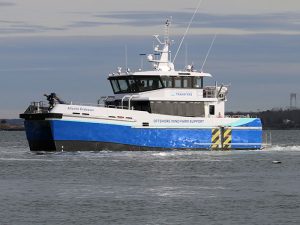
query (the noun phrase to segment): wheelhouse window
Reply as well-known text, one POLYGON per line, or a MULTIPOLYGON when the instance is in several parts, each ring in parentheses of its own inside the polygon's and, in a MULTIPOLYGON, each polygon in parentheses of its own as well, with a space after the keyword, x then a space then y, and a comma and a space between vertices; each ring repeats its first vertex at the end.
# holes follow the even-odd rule
POLYGON ((192 88, 192 77, 182 77, 182 88, 192 88))
POLYGON ((114 93, 116 93, 120 92, 120 87, 119 89, 118 81, 116 80, 110 80, 111 85, 114 93))
POLYGON ((128 90, 131 92, 138 92, 138 86, 134 79, 129 78, 128 80, 129 88, 128 90))
POLYGON ((111 84, 113 90, 115 94, 122 93, 134 93, 148 91, 155 90, 163 88, 188 88, 203 89, 203 77, 183 76, 161 76, 163 77, 157 76, 120 76, 118 77, 109 77, 111 84))
POLYGON ((176 88, 181 88, 182 86, 181 77, 173 77, 173 81, 174 79, 173 83, 173 87, 176 88))
POLYGON ((125 93, 129 91, 129 88, 128 81, 124 79, 120 79, 119 81, 118 79, 119 89, 120 87, 120 92, 125 93))
POLYGON ((111 83, 112 87, 113 90, 115 94, 124 93, 133 93, 147 91, 155 90, 159 89, 164 88, 164 85, 162 81, 159 76, 124 76, 120 77, 110 77, 109 79, 111 83))
POLYGON ((162 80, 165 88, 172 88, 172 77, 169 77, 165 76, 167 77, 162 77, 162 80))
POLYGON ((193 88, 197 88, 202 89, 203 87, 203 77, 194 77, 193 88))
POLYGON ((193 83, 193 78, 195 77, 187 76, 169 76, 171 77, 164 76, 166 77, 162 77, 162 78, 165 88, 194 88, 193 83))

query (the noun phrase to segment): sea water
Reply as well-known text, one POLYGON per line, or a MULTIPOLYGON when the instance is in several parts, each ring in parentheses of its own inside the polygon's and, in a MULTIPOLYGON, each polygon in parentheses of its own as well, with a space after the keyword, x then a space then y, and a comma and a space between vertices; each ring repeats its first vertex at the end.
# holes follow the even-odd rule
POLYGON ((157 151, 145 152, 66 152, 48 153, 42 152, 34 153, 29 150, 24 132, 8 132, 0 131, 0 225, 7 225, 90 224, 126 224, 130 225, 151 224, 173 224, 206 224, 250 225, 300 224, 300 131, 272 131, 272 146, 264 150, 250 151, 173 151, 161 152, 157 151), (281 161, 277 165, 272 161, 281 161))

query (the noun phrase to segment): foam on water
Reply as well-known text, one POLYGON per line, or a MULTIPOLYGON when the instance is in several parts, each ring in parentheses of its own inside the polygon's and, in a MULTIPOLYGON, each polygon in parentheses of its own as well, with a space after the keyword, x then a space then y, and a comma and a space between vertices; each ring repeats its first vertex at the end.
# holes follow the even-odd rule
POLYGON ((54 160, 46 159, 41 159, 25 158, 0 158, 0 161, 41 161, 45 162, 43 161, 51 162, 56 161, 54 162, 61 161, 63 160, 52 159, 54 160))
POLYGON ((267 147, 262 150, 263 151, 300 151, 300 145, 274 145, 267 147))

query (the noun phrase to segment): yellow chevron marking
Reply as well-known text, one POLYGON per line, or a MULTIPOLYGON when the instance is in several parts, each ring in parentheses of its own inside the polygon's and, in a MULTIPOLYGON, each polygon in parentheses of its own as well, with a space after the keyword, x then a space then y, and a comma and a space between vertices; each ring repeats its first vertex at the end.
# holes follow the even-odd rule
MULTIPOLYGON (((224 137, 225 139, 227 135, 228 136, 231 132, 231 129, 226 129, 224 133, 224 137)), ((230 134, 230 136, 231 136, 231 135, 230 134)))
POLYGON ((223 142, 223 149, 230 149, 231 145, 232 137, 232 130, 230 129, 226 129, 223 134, 224 141, 223 142))
POLYGON ((227 144, 231 143, 231 138, 226 139, 223 143, 223 144, 227 144))
POLYGON ((212 143, 211 148, 214 149, 218 149, 220 145, 220 130, 218 129, 212 129, 212 137, 211 139, 212 143))
POLYGON ((214 149, 218 149, 219 147, 219 143, 216 143, 212 145, 211 148, 214 149))
POLYGON ((213 135, 218 132, 219 132, 219 129, 212 129, 212 133, 213 135))
POLYGON ((218 139, 219 141, 219 138, 220 132, 218 132, 212 136, 212 142, 215 143, 218 139))

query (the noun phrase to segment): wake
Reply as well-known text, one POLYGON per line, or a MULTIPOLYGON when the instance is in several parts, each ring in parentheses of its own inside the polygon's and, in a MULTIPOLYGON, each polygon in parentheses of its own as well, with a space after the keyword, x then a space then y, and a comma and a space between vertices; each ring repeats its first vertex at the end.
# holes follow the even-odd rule
POLYGON ((268 146, 262 149, 262 151, 300 151, 300 145, 270 145, 272 146, 268 146))

